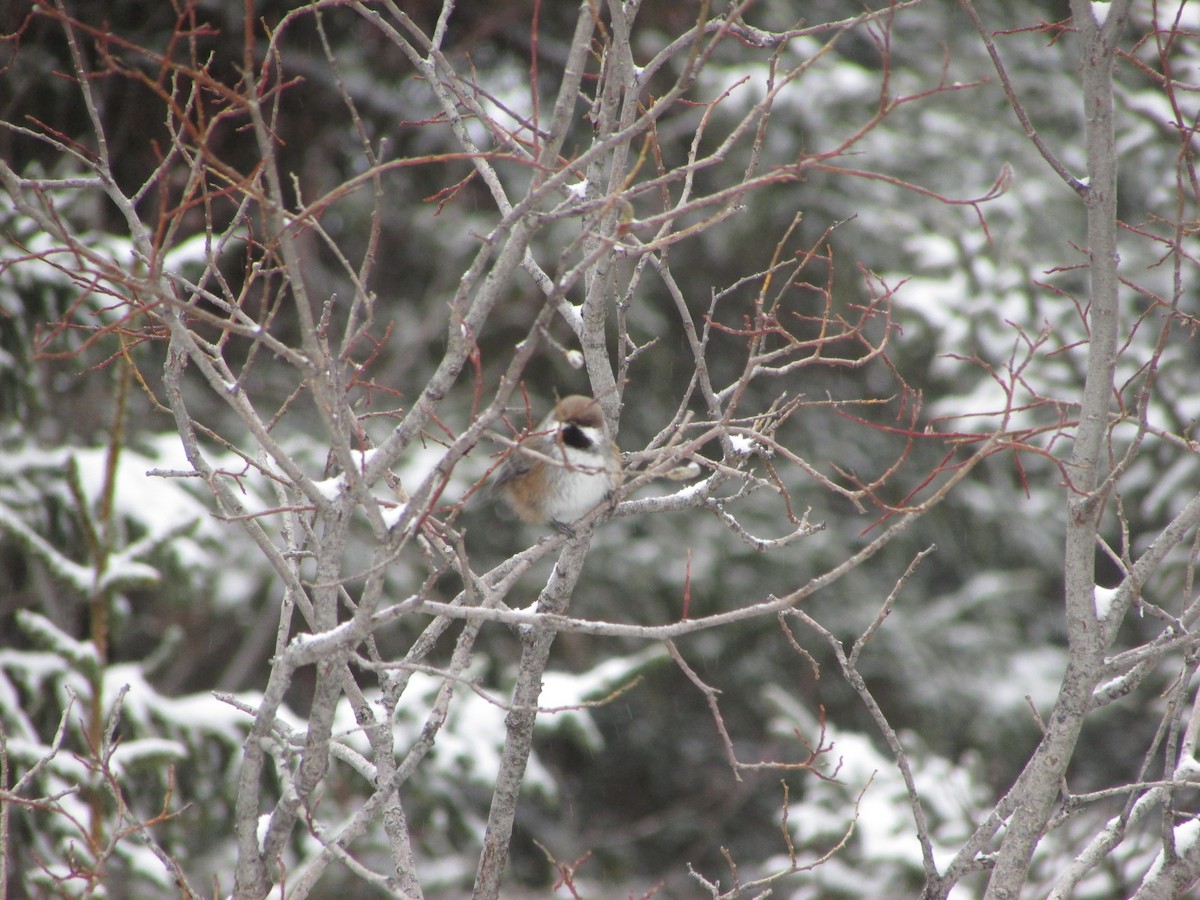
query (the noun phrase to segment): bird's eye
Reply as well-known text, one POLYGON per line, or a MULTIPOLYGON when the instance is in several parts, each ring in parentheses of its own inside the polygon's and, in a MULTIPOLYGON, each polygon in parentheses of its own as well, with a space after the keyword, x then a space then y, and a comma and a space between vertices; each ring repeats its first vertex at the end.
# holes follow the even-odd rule
POLYGON ((561 432, 563 444, 569 447, 580 449, 589 449, 594 446, 593 441, 583 431, 580 427, 574 424, 567 424, 562 427, 561 432))

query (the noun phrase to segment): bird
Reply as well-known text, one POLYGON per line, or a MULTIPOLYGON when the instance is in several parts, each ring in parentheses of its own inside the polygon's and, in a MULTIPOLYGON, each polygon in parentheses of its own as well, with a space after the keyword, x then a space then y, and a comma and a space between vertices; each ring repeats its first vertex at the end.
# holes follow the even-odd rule
POLYGON ((523 521, 534 524, 550 523, 560 531, 573 535, 571 524, 609 496, 621 484, 622 474, 619 450, 610 435, 600 406, 595 399, 581 395, 571 395, 561 399, 530 436, 520 443, 495 472, 492 486, 523 521))

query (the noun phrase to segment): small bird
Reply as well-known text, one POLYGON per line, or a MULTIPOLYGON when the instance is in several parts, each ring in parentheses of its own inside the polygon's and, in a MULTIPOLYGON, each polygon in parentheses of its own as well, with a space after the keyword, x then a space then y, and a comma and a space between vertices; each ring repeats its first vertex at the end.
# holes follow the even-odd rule
POLYGON ((549 522, 561 531, 572 533, 570 525, 607 497, 620 485, 622 475, 618 448, 610 436, 599 404, 589 396, 571 395, 559 400, 553 412, 540 423, 536 431, 508 456, 494 476, 492 491, 499 491, 510 506, 523 521, 538 524, 549 522))

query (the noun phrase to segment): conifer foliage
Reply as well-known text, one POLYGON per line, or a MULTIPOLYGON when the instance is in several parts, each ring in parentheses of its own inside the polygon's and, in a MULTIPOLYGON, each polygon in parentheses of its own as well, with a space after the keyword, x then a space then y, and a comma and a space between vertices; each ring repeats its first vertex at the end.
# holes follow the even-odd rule
MULTIPOLYGON (((761 2, 310 0, 299 4, 39 0, 3 10, 0 78, 0 895, 37 896, 756 897, 1177 897, 1200 881, 1197 553, 1200 549, 1196 324, 1200 14, 1183 0, 811 3, 761 2), (545 414, 571 393, 594 397, 623 454, 615 491, 573 523, 531 527, 494 502, 488 479, 513 454, 526 461, 545 414)), ((539 462, 571 468, 566 436, 539 462)))

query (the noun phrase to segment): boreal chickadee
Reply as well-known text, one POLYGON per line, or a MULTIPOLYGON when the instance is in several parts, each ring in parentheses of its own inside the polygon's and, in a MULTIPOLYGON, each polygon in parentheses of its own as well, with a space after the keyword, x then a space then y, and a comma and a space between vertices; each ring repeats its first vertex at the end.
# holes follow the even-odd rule
POLYGON ((599 404, 589 396, 572 395, 559 400, 554 409, 539 425, 535 432, 514 450, 493 476, 492 492, 498 491, 522 520, 537 524, 549 522, 562 531, 571 532, 570 525, 611 494, 620 484, 622 475, 618 448, 611 439, 599 404))

